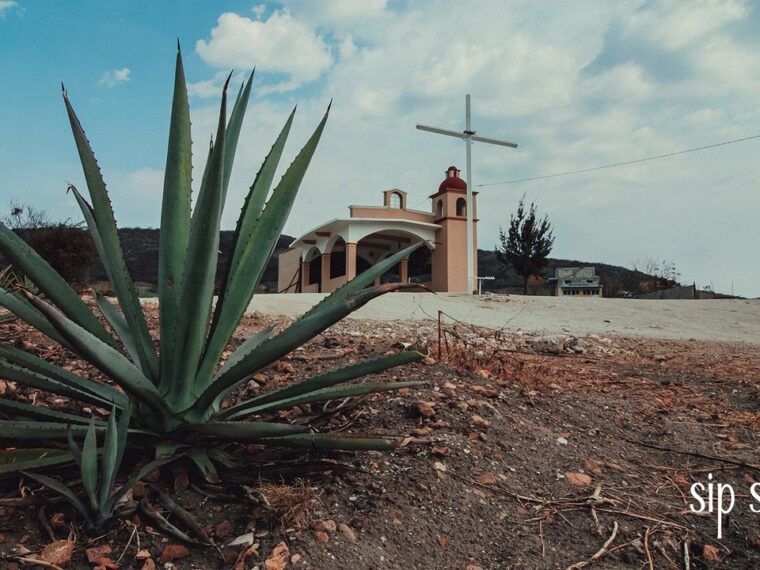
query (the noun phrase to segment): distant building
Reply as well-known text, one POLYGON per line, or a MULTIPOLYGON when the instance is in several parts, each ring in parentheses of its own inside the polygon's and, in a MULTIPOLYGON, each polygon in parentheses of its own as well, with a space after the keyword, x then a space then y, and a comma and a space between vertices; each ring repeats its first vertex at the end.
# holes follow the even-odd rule
MULTIPOLYGON (((432 206, 430 212, 407 208, 407 193, 399 189, 384 190, 382 206, 349 206, 350 217, 335 219, 322 224, 296 239, 278 258, 278 291, 287 293, 332 292, 364 270, 400 250, 421 241, 427 245, 422 253, 428 257, 427 274, 416 277, 410 274, 409 258, 402 260, 387 278, 400 283, 419 282, 438 292, 466 292, 468 284, 466 256, 467 201, 467 186, 454 165, 446 170, 446 177, 432 196, 432 206)), ((473 192, 473 250, 477 260, 477 227, 476 192, 473 192)))
POLYGON ((547 280, 547 284, 551 289, 554 296, 595 296, 600 297, 602 294, 602 287, 599 276, 595 275, 595 267, 569 267, 565 268, 556 268, 555 272, 555 276, 547 280))

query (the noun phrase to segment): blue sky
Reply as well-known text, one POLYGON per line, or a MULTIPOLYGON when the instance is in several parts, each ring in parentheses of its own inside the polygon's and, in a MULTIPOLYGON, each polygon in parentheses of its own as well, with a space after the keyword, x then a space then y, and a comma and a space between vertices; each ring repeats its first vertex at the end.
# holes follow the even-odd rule
MULTIPOLYGON (((46 208, 54 218, 78 218, 77 208, 65 191, 65 182, 83 183, 59 90, 63 80, 100 160, 120 225, 156 227, 158 223, 176 38, 182 43, 190 89, 195 147, 203 150, 213 129, 222 76, 235 68, 237 81, 257 65, 253 99, 244 130, 224 222, 230 228, 261 160, 294 104, 299 108, 287 153, 292 156, 321 116, 331 97, 335 101, 328 127, 285 231, 295 235, 326 219, 346 215, 348 203, 379 203, 381 190, 397 186, 410 192, 410 204, 423 210, 449 163, 464 167, 464 148, 460 142, 415 131, 416 122, 462 130, 465 93, 473 93, 473 124, 481 134, 519 142, 517 151, 476 144, 473 152, 475 185, 597 166, 760 134, 760 3, 740 0, 537 3, 524 0, 311 2, 115 2, 0 0, 0 210, 15 198, 46 208)), ((665 259, 675 262, 685 281, 746 295, 760 297, 760 198, 760 139, 672 158, 574 176, 480 188, 480 248, 491 248, 523 192, 553 219, 556 237, 554 256, 630 265, 665 259)), ((195 151, 199 170, 206 153, 195 151)))

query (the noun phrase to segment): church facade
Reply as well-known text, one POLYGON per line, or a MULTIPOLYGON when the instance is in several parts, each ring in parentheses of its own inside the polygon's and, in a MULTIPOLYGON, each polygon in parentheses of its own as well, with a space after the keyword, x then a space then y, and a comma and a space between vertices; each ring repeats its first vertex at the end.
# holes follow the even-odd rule
MULTIPOLYGON (((419 211, 407 207, 407 193, 399 189, 384 190, 382 206, 349 206, 349 217, 334 219, 319 226, 296 239, 278 258, 278 291, 283 293, 332 292, 365 269, 414 243, 424 242, 426 247, 420 248, 409 258, 405 259, 380 279, 385 281, 422 284, 437 292, 467 292, 466 236, 467 218, 466 182, 460 178, 458 169, 452 166, 447 169, 445 178, 431 197, 431 211, 419 211)), ((477 259, 477 222, 476 193, 473 191, 473 236, 474 258, 477 259)))

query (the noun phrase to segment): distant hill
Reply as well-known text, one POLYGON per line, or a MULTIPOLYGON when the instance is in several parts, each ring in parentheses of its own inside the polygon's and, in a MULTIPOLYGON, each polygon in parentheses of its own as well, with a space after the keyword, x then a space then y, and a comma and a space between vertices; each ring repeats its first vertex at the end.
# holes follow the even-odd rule
MULTIPOLYGON (((155 287, 157 283, 159 244, 159 230, 155 229, 131 228, 123 228, 118 231, 127 265, 134 281, 148 283, 155 287)), ((274 290, 277 285, 277 253, 287 248, 294 238, 284 235, 279 238, 275 252, 262 278, 261 287, 266 290, 274 290)), ((217 280, 221 279, 231 258, 231 248, 234 231, 222 231, 220 238, 220 253, 217 271, 217 280)), ((91 270, 90 281, 108 281, 103 267, 99 265, 91 270)))

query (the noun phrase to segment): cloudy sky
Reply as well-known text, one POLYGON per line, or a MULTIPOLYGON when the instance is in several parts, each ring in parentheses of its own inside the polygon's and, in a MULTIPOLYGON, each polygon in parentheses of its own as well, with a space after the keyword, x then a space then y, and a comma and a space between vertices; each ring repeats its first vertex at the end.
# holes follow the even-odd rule
POLYGON ((630 266, 663 259, 675 262, 685 282, 760 297, 760 138, 668 158, 581 174, 506 184, 493 184, 616 163, 760 135, 760 2, 738 0, 541 2, 513 0, 432 1, 366 0, 252 2, 133 2, 0 0, 0 208, 15 198, 46 208, 55 219, 80 216, 64 182, 83 183, 60 95, 63 80, 101 162, 121 226, 158 226, 176 37, 182 44, 190 86, 195 148, 204 150, 213 128, 222 77, 234 68, 236 83, 256 65, 254 94, 240 146, 223 225, 232 227, 245 192, 290 109, 299 106, 286 155, 292 157, 334 99, 332 115, 285 232, 296 235, 329 218, 346 215, 348 204, 378 204, 382 190, 397 186, 410 192, 410 206, 425 210, 449 163, 464 167, 464 142, 414 130, 416 122, 463 130, 465 93, 472 93, 474 128, 482 135, 517 141, 519 149, 474 145, 474 185, 479 187, 480 248, 491 248, 523 193, 549 215, 556 229, 555 256, 630 266))

